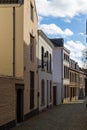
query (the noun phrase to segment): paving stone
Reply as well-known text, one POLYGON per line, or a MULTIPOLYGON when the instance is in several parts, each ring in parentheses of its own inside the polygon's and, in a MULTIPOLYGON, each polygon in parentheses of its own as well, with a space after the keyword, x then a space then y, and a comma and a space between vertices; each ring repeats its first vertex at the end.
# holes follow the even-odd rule
POLYGON ((19 126, 12 129, 10 130, 87 130, 87 107, 86 109, 87 98, 84 99, 86 100, 81 100, 68 103, 53 107, 52 109, 49 109, 32 118, 25 122, 20 125, 19 126))

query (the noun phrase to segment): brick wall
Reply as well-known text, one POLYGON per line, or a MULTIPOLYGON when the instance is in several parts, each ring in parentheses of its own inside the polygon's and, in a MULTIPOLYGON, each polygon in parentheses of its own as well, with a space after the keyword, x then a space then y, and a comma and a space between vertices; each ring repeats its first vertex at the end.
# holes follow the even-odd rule
POLYGON ((16 98, 15 94, 16 96, 15 91, 15 84, 13 79, 9 78, 0 78, 0 125, 2 125, 9 122, 13 120, 15 120, 15 116, 16 114, 15 115, 16 107, 16 98))

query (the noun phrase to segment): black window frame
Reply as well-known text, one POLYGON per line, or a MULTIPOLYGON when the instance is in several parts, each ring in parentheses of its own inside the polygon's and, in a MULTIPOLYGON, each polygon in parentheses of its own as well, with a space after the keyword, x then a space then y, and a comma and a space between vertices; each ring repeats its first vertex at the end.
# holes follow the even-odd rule
POLYGON ((42 45, 41 50, 41 68, 44 69, 44 47, 42 45))
POLYGON ((30 61, 33 62, 34 62, 34 44, 35 38, 36 37, 32 36, 32 34, 30 34, 30 61))

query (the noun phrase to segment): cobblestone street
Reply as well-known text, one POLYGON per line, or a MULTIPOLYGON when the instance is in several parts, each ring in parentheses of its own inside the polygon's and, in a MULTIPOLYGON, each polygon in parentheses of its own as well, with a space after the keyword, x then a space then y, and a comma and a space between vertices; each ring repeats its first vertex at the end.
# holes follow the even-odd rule
POLYGON ((40 114, 33 117, 27 121, 12 129, 10 130, 87 130, 87 115, 86 100, 80 100, 77 102, 75 102, 63 104, 52 108, 52 109, 45 110, 45 111, 40 113, 40 114))

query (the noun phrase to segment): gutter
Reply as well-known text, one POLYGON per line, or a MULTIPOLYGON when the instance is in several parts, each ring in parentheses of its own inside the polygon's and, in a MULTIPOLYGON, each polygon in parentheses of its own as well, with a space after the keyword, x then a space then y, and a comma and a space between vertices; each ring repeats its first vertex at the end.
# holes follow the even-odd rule
POLYGON ((13 7, 13 77, 15 77, 15 7, 13 7))

